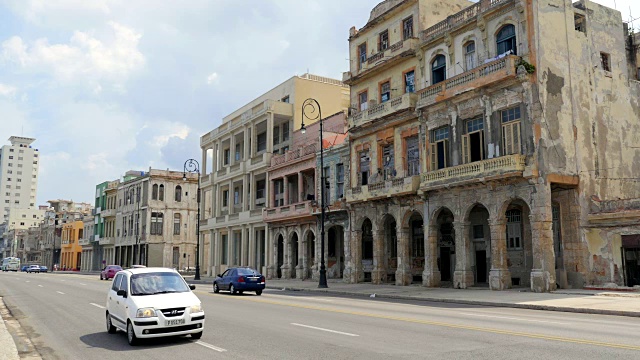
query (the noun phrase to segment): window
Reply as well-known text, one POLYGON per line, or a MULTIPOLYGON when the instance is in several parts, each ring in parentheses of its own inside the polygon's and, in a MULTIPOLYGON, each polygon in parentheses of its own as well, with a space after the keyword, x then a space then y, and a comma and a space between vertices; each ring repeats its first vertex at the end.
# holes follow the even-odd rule
POLYGON ((477 119, 470 120, 465 123, 464 133, 462 137, 462 143, 463 163, 468 163, 482 160, 485 158, 484 151, 484 126, 482 117, 477 119))
POLYGON ((412 70, 404 74, 405 93, 411 93, 415 92, 415 71, 412 70))
POLYGON ((472 229, 473 233, 473 238, 476 239, 483 239, 484 237, 484 229, 483 225, 474 225, 472 229))
POLYGON ((395 169, 394 154, 394 148, 393 144, 387 144, 382 147, 382 156, 383 178, 388 179, 396 175, 395 169))
POLYGON ((157 212, 152 212, 151 219, 151 223, 150 234, 153 235, 162 235, 163 223, 163 213, 157 212))
POLYGON ((18 157, 19 162, 20 161, 24 160, 24 158, 22 157, 18 157))
POLYGON ((406 40, 413 37, 413 18, 412 16, 403 20, 403 40, 406 40))
POLYGON ((517 55, 517 45, 516 40, 515 25, 506 25, 498 32, 496 40, 497 50, 497 55, 501 55, 509 52, 514 55, 517 55))
POLYGON ((9 158, 9 159, 13 159, 14 157, 10 155, 9 158))
POLYGON ((380 52, 385 51, 389 46, 389 37, 388 30, 384 30, 384 31, 380 33, 379 38, 378 48, 380 52))
POLYGON ((389 81, 385 82, 380 85, 380 102, 383 103, 389 100, 390 100, 390 95, 391 90, 389 81))
POLYGON ((575 13, 574 16, 574 20, 575 30, 581 32, 586 33, 586 20, 584 15, 579 14, 575 13))
POLYGON ((158 198, 158 186, 159 185, 155 184, 152 187, 152 200, 157 200, 158 198))
POLYGON ((412 136, 405 139, 406 151, 406 156, 407 162, 406 164, 407 176, 411 176, 420 175, 419 143, 418 136, 412 136))
POLYGON ((180 185, 177 185, 175 189, 175 195, 174 200, 177 202, 181 202, 182 193, 182 189, 180 185))
POLYGON ((265 198, 266 180, 258 180, 256 183, 256 199, 261 199, 265 198))
POLYGON ((280 149, 281 153, 281 154, 285 154, 289 149, 289 146, 285 146, 280 149))
POLYGON ((360 111, 363 111, 367 109, 368 107, 368 92, 366 91, 364 91, 358 94, 359 104, 360 111))
POLYGON ((179 214, 174 214, 174 220, 173 235, 180 235, 181 223, 181 215, 179 214))
POLYGON ((289 124, 290 123, 286 122, 282 124, 282 137, 283 141, 288 141, 290 136, 289 131, 289 124))
POLYGON ((236 144, 235 147, 235 161, 237 162, 241 160, 241 144, 236 144))
POLYGON ((221 238, 222 246, 222 256, 221 263, 224 264, 228 264, 228 235, 226 234, 221 235, 222 239, 221 238))
POLYGON ((336 198, 338 199, 343 198, 344 194, 344 165, 342 164, 337 164, 336 167, 336 198))
POLYGON ((506 212, 507 222, 507 248, 510 250, 522 250, 522 215, 520 210, 514 209, 506 212))
POLYGON ((358 68, 361 69, 363 64, 367 61, 367 47, 366 43, 364 43, 358 46, 358 68))
POLYGON ((159 187, 159 193, 158 197, 159 201, 164 201, 164 185, 161 184, 159 187))
POLYGON ((228 190, 224 190, 222 196, 222 205, 223 207, 227 207, 228 205, 228 200, 229 192, 228 190))
POLYGON ((360 153, 360 163, 359 167, 360 171, 359 170, 360 175, 359 177, 360 185, 368 185, 368 181, 370 168, 370 163, 369 152, 367 151, 363 151, 361 152, 360 153))
POLYGON ((502 144, 505 155, 518 154, 521 152, 521 138, 520 134, 521 122, 521 111, 519 106, 513 108, 501 111, 502 133, 502 144))
POLYGON ((436 84, 445 80, 446 78, 446 60, 444 55, 437 55, 432 62, 432 84, 436 84))
POLYGON ((610 55, 606 53, 602 52, 600 53, 602 69, 605 71, 611 71, 610 62, 610 55))
POLYGON ((285 103, 289 103, 290 102, 290 98, 288 95, 284 97, 280 100, 285 103))
POLYGON ((476 49, 475 42, 471 41, 466 44, 464 48, 465 56, 465 70, 468 71, 473 69, 476 65, 475 57, 476 49))
POLYGON ((446 126, 431 131, 430 148, 431 165, 430 170, 433 171, 441 169, 448 167, 450 163, 449 156, 449 128, 446 126))
POLYGON ((239 187, 235 187, 234 190, 234 205, 238 205, 241 204, 241 196, 240 189, 239 187))
POLYGON ((7 170, 7 174, 12 174, 12 170, 7 170))
POLYGON ((223 165, 229 165, 230 161, 230 149, 226 148, 228 149, 224 149, 223 156, 223 165))
POLYGON ((280 140, 280 129, 277 125, 273 130, 273 143, 274 145, 279 144, 280 140))
POLYGON ((324 201, 325 205, 330 204, 331 200, 330 194, 330 190, 331 176, 330 167, 326 166, 328 167, 324 167, 323 175, 324 193, 324 201))
POLYGON ((258 152, 265 151, 266 149, 266 132, 264 132, 257 135, 257 150, 258 152))

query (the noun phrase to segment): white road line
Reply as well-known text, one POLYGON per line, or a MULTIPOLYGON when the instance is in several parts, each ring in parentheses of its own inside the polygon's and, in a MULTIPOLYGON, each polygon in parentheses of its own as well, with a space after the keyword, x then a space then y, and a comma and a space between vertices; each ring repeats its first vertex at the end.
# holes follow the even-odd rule
POLYGON ((504 319, 520 321, 535 322, 546 323, 559 324, 566 325, 569 323, 540 320, 527 319, 510 317, 497 316, 491 315, 487 315, 468 313, 458 313, 458 314, 470 316, 483 317, 493 318, 500 319, 504 319))
POLYGON ((28 283, 31 281, 28 280, 24 282, 28 283))
POLYGON ((43 285, 38 285, 38 287, 43 287, 43 285))
POLYGON ((220 352, 226 352, 227 350, 201 341, 197 341, 196 344, 200 345, 207 348, 220 352))
POLYGON ((343 332, 327 329, 317 327, 306 325, 295 323, 291 323, 291 325, 303 327, 317 330, 334 333, 348 336, 357 337, 360 335, 343 332))
POLYGON ((58 293, 64 295, 65 293, 59 291, 55 291, 58 293))
POLYGON ((107 308, 103 306, 98 304, 92 303, 89 304, 99 308, 104 309, 105 309, 107 308))
POLYGON ((66 280, 61 280, 59 281, 64 282, 66 280))
POLYGON ((85 286, 87 284, 81 283, 79 284, 85 286))

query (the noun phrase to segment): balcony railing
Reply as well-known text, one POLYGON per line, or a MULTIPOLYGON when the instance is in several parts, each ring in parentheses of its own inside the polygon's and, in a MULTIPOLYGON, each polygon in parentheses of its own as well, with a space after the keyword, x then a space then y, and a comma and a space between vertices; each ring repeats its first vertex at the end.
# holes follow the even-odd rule
POLYGON ((212 177, 211 174, 207 174, 200 177, 200 186, 202 187, 206 186, 211 185, 210 182, 212 177))
POLYGON ((90 239, 79 239, 79 244, 80 246, 89 245, 90 243, 90 239))
POLYGON ((407 51, 411 51, 415 52, 419 45, 420 39, 416 37, 412 37, 398 42, 389 46, 388 48, 375 54, 369 56, 365 61, 361 63, 359 69, 343 73, 343 82, 349 82, 352 78, 379 66, 383 64, 390 65, 403 58, 402 54, 406 54, 407 51))
POLYGON ((308 216, 312 215, 312 203, 313 202, 309 201, 302 202, 268 209, 262 213, 264 221, 269 222, 293 218, 308 216))
POLYGON ((376 105, 349 117, 348 121, 350 127, 357 127, 369 122, 382 118, 394 113, 406 110, 410 110, 415 108, 417 103, 418 95, 414 93, 407 93, 402 96, 395 98, 381 104, 376 105))
POLYGON ((116 215, 116 210, 114 209, 102 209, 101 213, 100 214, 103 218, 110 217, 115 217, 116 215))
POLYGON ((114 245, 115 243, 115 238, 113 237, 104 237, 99 239, 99 245, 114 245))
POLYGON ((474 89, 501 81, 509 77, 515 77, 515 66, 518 56, 509 55, 479 66, 473 69, 441 82, 428 87, 419 91, 419 99, 417 105, 418 108, 425 107, 454 96, 463 89, 460 89, 463 85, 470 89, 474 89))
POLYGON ((484 178, 490 176, 514 172, 522 172, 525 168, 526 155, 515 154, 461 165, 421 174, 421 188, 427 188, 444 184, 450 184, 453 182, 467 180, 471 178, 484 178))
POLYGON ((401 177, 387 180, 371 184, 354 187, 348 190, 346 196, 347 202, 357 202, 370 200, 380 198, 403 195, 417 192, 420 184, 420 176, 416 175, 415 176, 401 177))
POLYGON ((301 148, 288 151, 284 154, 278 155, 274 155, 271 159, 271 165, 272 167, 280 165, 291 162, 296 162, 297 160, 316 153, 318 148, 317 144, 313 143, 301 148))

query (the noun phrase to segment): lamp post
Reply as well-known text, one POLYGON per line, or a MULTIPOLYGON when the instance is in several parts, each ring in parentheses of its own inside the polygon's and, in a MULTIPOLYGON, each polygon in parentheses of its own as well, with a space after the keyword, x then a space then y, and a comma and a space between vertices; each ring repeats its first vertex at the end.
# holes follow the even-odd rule
POLYGON ((302 107, 302 118, 301 131, 303 135, 306 131, 304 120, 305 116, 311 122, 318 120, 320 128, 319 134, 320 140, 320 157, 321 187, 321 234, 320 238, 321 242, 321 247, 320 276, 318 288, 328 288, 326 276, 325 260, 324 255, 325 221, 325 194, 324 196, 325 178, 323 160, 323 125, 320 105, 317 100, 310 98, 303 102, 302 107))
MULTIPOLYGON (((130 198, 129 205, 132 201, 132 195, 136 195, 137 208, 136 219, 135 233, 136 241, 136 248, 138 260, 138 264, 140 265, 142 264, 141 257, 140 245, 139 241, 140 219, 140 202, 141 198, 140 193, 140 189, 139 184, 136 188, 135 184, 131 184, 125 191, 125 200, 130 198)), ((135 263, 135 256, 133 260, 135 263)))
POLYGON ((200 217, 200 173, 198 160, 190 159, 185 162, 184 166, 183 175, 183 181, 187 181, 187 173, 198 173, 197 203, 197 207, 196 236, 196 250, 195 269, 195 273, 194 280, 200 280, 200 266, 199 262, 200 244, 200 235, 199 231, 200 217))

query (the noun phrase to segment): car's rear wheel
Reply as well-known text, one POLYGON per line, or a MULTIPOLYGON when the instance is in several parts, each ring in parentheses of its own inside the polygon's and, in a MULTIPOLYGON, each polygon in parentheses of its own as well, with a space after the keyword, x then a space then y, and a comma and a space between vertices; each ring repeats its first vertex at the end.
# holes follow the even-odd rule
POLYGON ((203 333, 202 331, 197 333, 192 333, 191 336, 193 339, 200 339, 202 337, 203 333))
POLYGON ((235 295, 236 294, 236 290, 233 284, 231 284, 229 290, 232 295, 235 295))
POLYGON ((106 323, 107 331, 109 334, 113 334, 116 333, 116 327, 114 326, 113 325, 111 321, 111 317, 109 313, 107 311, 106 316, 106 323))
POLYGON ((128 321, 127 326, 127 338, 129 345, 134 346, 138 344, 138 339, 136 335, 132 324, 131 321, 128 321))
POLYGON ((214 293, 219 293, 220 290, 217 283, 214 283, 213 285, 213 289, 214 293))
POLYGON ((259 296, 262 294, 262 290, 256 290, 256 295, 259 296))

